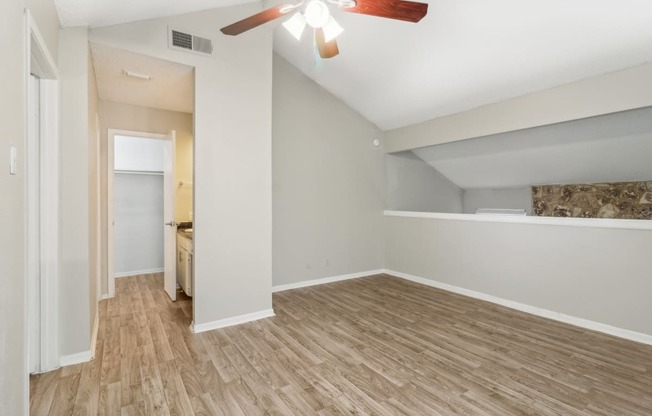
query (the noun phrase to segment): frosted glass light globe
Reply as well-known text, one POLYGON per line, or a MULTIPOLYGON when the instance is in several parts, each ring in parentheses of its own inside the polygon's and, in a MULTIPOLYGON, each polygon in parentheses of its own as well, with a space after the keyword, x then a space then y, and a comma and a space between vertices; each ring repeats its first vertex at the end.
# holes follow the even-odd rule
POLYGON ((320 28, 324 26, 328 21, 330 14, 328 8, 326 4, 319 0, 311 0, 306 7, 305 12, 305 18, 308 24, 309 25, 314 28, 320 28))

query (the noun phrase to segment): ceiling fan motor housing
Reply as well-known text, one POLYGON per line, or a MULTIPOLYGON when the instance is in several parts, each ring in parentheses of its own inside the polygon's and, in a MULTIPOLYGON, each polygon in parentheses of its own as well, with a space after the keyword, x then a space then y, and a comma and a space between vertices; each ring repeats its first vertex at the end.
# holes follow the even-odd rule
POLYGON ((311 27, 316 28, 320 28, 326 25, 330 16, 330 13, 327 5, 323 2, 319 0, 311 0, 307 5, 304 14, 307 22, 311 27))

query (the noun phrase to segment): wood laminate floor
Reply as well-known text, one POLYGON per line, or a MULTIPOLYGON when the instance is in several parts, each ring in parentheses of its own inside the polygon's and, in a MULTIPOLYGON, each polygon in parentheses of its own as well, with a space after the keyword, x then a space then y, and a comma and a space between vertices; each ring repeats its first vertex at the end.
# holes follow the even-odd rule
POLYGON ((652 347, 597 333, 383 275, 273 294, 276 317, 195 335, 190 332, 191 302, 185 297, 173 304, 163 291, 160 274, 117 279, 117 298, 100 302, 100 326, 95 360, 32 377, 30 406, 32 415, 335 415, 348 414, 377 415, 652 415, 652 347))

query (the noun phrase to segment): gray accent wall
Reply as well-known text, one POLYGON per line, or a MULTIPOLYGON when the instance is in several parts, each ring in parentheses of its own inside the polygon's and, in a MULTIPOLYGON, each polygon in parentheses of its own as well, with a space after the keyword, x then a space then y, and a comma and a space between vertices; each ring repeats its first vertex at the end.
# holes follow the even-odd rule
POLYGON ((273 146, 272 150, 273 188, 273 286, 378 269, 383 267, 382 237, 384 194, 384 155, 381 147, 372 147, 372 139, 382 137, 379 129, 307 77, 281 57, 273 54, 273 146))
POLYGON ((408 211, 454 213, 461 213, 463 206, 463 190, 453 183, 427 163, 410 151, 385 155, 386 166, 387 200, 387 209, 408 211))

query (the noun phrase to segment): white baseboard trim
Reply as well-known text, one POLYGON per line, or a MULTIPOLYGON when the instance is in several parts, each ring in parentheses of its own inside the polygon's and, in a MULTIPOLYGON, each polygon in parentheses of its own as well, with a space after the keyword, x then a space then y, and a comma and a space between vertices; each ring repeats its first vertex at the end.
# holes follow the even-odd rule
POLYGON ((215 321, 199 324, 192 323, 190 328, 193 333, 199 333, 221 328, 237 325, 257 320, 276 316, 272 308, 265 310, 223 319, 215 321))
POLYGON ((90 347, 91 355, 91 359, 94 359, 95 357, 96 348, 99 329, 99 312, 100 311, 96 310, 95 320, 94 320, 92 336, 91 341, 91 349, 90 347))
POLYGON ((150 274, 158 273, 162 273, 166 270, 163 268, 158 268, 156 269, 151 269, 135 271, 116 273, 114 275, 115 278, 128 277, 139 275, 150 274))
POLYGON ((278 292, 295 289, 318 285, 341 281, 385 273, 385 269, 381 269, 377 270, 373 270, 343 275, 334 276, 311 280, 307 280, 295 283, 275 286, 272 287, 272 292, 278 292))
POLYGON ((417 283, 422 284, 455 293, 497 304, 534 315, 554 320, 587 329, 646 344, 652 345, 652 335, 637 332, 612 326, 605 324, 552 311, 509 300, 463 288, 440 282, 404 273, 391 270, 385 270, 384 273, 417 283))
POLYGON ((61 367, 78 364, 86 362, 91 361, 92 357, 91 351, 89 350, 78 353, 62 356, 60 359, 60 365, 61 367))

